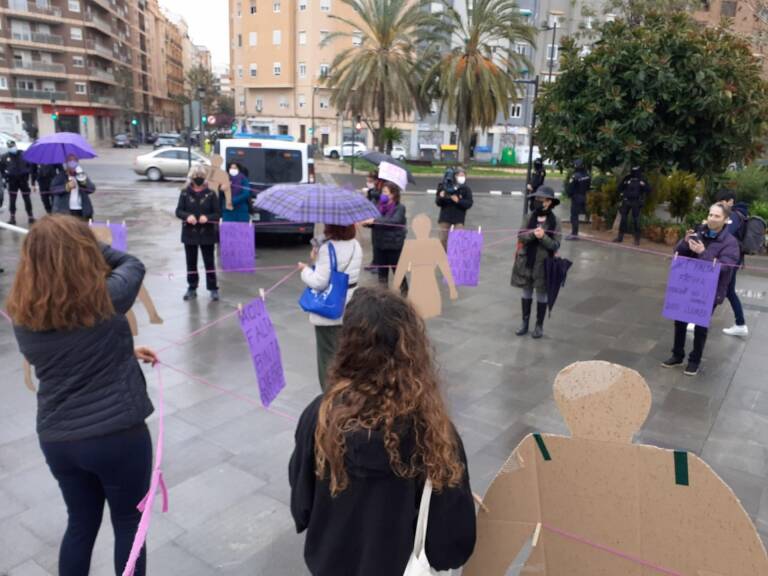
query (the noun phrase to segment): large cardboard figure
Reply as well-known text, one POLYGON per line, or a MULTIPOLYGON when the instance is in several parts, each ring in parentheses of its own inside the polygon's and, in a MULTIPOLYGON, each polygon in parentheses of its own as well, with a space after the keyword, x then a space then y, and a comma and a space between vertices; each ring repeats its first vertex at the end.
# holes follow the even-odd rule
POLYGON ((432 226, 431 219, 425 214, 419 214, 413 220, 411 227, 415 235, 415 239, 406 240, 397 265, 393 283, 394 287, 400 287, 407 272, 410 272, 408 297, 423 319, 439 316, 442 311, 442 298, 435 272, 435 267, 439 268, 448 283, 451 299, 456 300, 458 296, 451 270, 445 250, 438 239, 430 237, 432 226))
POLYGON ((223 169, 224 159, 219 155, 215 154, 211 156, 211 165, 208 169, 208 174, 207 181, 210 189, 224 195, 226 200, 226 209, 233 210, 231 190, 231 184, 228 172, 223 169))
POLYGON ((555 381, 554 397, 573 436, 529 435, 519 444, 490 487, 478 516, 478 536, 476 550, 463 572, 464 576, 502 576, 513 574, 551 576, 727 576, 768 575, 768 556, 753 524, 733 492, 706 463, 694 455, 631 442, 645 420, 651 407, 651 394, 642 376, 633 370, 603 361, 579 362, 562 370, 555 381), (524 557, 526 545, 532 550, 526 561, 524 557), (520 563, 521 572, 509 568, 520 563))

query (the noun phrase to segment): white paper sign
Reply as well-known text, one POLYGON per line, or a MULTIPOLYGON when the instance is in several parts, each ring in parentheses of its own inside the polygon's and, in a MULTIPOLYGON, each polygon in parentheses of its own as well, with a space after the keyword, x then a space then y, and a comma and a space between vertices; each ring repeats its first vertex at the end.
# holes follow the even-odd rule
POLYGON ((396 165, 386 162, 382 162, 379 166, 378 175, 379 179, 389 181, 397 185, 402 191, 406 190, 408 182, 406 170, 403 169, 396 165))

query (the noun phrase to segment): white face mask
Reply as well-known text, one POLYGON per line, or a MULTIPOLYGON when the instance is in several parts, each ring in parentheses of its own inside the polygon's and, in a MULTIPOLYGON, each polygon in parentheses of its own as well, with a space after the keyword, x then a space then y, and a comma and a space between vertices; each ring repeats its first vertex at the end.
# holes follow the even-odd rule
POLYGON ((235 168, 231 168, 229 171, 229 174, 233 177, 237 176, 239 174, 239 170, 235 168))
POLYGON ((456 180, 458 185, 464 185, 466 181, 466 177, 462 176, 458 176, 456 180))

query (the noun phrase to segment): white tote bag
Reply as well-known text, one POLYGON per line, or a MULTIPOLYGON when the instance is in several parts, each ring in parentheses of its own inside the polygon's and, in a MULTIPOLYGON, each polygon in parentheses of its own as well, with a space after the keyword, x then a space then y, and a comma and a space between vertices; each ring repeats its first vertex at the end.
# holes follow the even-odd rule
POLYGON ((428 524, 429 511, 432 492, 432 482, 427 478, 424 488, 421 499, 414 541, 414 547, 403 576, 442 576, 449 575, 451 571, 437 571, 431 568, 425 552, 425 546, 428 524))

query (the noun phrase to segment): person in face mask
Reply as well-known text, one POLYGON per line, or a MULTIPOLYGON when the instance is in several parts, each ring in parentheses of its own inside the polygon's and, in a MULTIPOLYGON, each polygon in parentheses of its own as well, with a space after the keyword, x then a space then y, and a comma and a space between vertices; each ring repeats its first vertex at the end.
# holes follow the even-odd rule
POLYGON ((365 191, 367 199, 374 204, 378 206, 382 183, 378 178, 378 174, 374 171, 369 171, 366 181, 365 191))
POLYGON ((250 222, 250 213, 251 193, 250 184, 245 170, 239 163, 233 162, 228 165, 228 175, 229 175, 233 209, 231 210, 226 209, 226 198, 224 194, 220 194, 220 206, 222 213, 222 220, 229 222, 250 222))
POLYGON ((30 177, 33 186, 36 182, 36 165, 27 162, 14 141, 7 141, 7 152, 0 159, 0 168, 10 196, 9 208, 10 212, 9 224, 16 224, 16 206, 18 193, 21 192, 30 225, 35 221, 31 199, 30 177))
POLYGON ((455 170, 455 185, 446 184, 445 178, 438 187, 436 203, 440 208, 438 221, 440 229, 441 242, 446 250, 450 228, 464 228, 467 211, 472 208, 473 202, 472 190, 466 183, 467 178, 466 171, 462 168, 455 170))
MULTIPOLYGON (((378 207, 381 216, 364 222, 364 225, 372 227, 372 234, 374 250, 374 260, 377 264, 378 279, 381 284, 388 285, 390 269, 393 274, 401 255, 407 233, 406 207, 401 203, 400 190, 396 185, 390 182, 384 182, 381 189, 378 207)), ((408 287, 405 279, 399 288, 402 295, 406 296, 408 287)))
POLYGON ((547 186, 542 186, 534 194, 534 209, 530 215, 525 217, 519 237, 518 248, 512 274, 511 284, 522 289, 522 323, 515 335, 522 336, 528 334, 533 301, 534 291, 536 295, 537 307, 536 325, 531 337, 538 339, 543 336, 543 327, 548 301, 546 286, 545 261, 556 253, 560 246, 561 234, 561 222, 552 210, 561 202, 555 196, 554 190, 547 186))
POLYGON ((79 164, 77 157, 71 154, 66 157, 65 169, 54 178, 51 184, 50 192, 53 196, 53 204, 52 209, 53 213, 66 214, 85 219, 93 219, 94 212, 90 197, 96 190, 95 186, 79 164))
POLYGON ((176 210, 176 215, 182 222, 181 240, 185 247, 188 288, 183 298, 186 302, 196 298, 199 281, 198 266, 198 252, 201 252, 206 273, 206 286, 210 293, 211 300, 218 301, 219 297, 215 267, 215 244, 217 240, 217 231, 215 225, 219 222, 221 215, 221 207, 218 193, 209 188, 206 181, 207 171, 205 166, 193 166, 189 173, 186 187, 181 191, 176 210))
POLYGON ((544 185, 546 174, 544 167, 542 158, 539 157, 534 160, 533 165, 533 171, 531 174, 531 179, 527 186, 527 192, 530 198, 529 205, 529 210, 532 211, 534 210, 535 199, 534 194, 540 187, 544 185))
MULTIPOLYGON (((738 241, 727 229, 727 224, 731 214, 730 207, 722 204, 715 204, 710 207, 707 221, 695 230, 689 230, 675 248, 675 252, 681 256, 712 262, 716 260, 721 266, 715 298, 715 308, 725 300, 732 275, 736 272, 740 259, 740 249, 738 241)), ((684 375, 693 376, 698 374, 708 333, 708 328, 695 325, 693 349, 688 358, 688 362, 684 370, 684 375)), ((662 367, 671 368, 684 365, 687 322, 674 321, 674 344, 671 357, 662 363, 662 367)))

